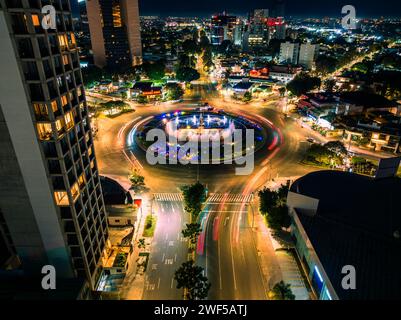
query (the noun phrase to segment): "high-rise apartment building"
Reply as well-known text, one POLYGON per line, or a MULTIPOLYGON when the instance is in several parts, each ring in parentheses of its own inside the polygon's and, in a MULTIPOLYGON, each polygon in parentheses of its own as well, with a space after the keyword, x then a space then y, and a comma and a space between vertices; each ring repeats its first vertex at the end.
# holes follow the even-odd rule
POLYGON ((138 0, 87 0, 87 11, 91 37, 92 47, 95 65, 102 67, 107 66, 115 68, 141 64, 142 60, 142 49, 140 29, 140 24, 138 0))
POLYGON ((314 62, 316 59, 318 55, 319 50, 319 46, 318 44, 304 43, 300 46, 299 60, 299 64, 304 67, 308 69, 312 69, 314 62))
POLYGON ((282 63, 294 64, 294 65, 298 64, 299 50, 299 43, 293 43, 286 41, 288 42, 282 43, 281 44, 280 49, 279 62, 282 63))
POLYGON ((41 276, 41 268, 45 265, 54 265, 58 279, 82 279, 88 289, 94 290, 102 269, 102 259, 105 253, 108 236, 106 216, 84 90, 77 45, 74 36, 70 4, 69 0, 0 0, 0 38, 2 45, 0 52, 0 196, 0 229, 8 250, 19 260, 21 268, 27 276, 41 276), (46 5, 53 5, 56 11, 56 29, 44 29, 41 24, 43 16, 40 9, 46 5))

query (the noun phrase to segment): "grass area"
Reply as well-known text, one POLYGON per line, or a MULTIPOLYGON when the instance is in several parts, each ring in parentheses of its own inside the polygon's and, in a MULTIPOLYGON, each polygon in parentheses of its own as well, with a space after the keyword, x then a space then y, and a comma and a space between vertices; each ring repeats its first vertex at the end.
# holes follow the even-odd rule
POLYGON ((145 223, 145 227, 143 232, 143 236, 146 237, 153 237, 156 225, 156 221, 157 221, 156 217, 151 215, 148 215, 146 218, 145 223))

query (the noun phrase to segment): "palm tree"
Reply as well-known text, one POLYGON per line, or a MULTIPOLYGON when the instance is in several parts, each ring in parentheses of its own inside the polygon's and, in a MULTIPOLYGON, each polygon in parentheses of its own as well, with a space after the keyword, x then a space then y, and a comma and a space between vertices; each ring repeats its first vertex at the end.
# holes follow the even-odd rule
POLYGON ((295 296, 292 292, 290 284, 286 284, 284 281, 280 281, 274 286, 269 295, 270 296, 272 300, 295 300, 295 296))

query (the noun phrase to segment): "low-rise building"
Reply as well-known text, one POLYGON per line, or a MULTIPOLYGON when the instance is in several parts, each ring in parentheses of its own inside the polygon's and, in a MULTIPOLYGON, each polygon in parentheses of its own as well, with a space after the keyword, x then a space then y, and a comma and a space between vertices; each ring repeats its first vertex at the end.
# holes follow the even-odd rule
POLYGON ((323 300, 346 300, 401 299, 401 254, 401 240, 400 236, 401 226, 398 199, 401 189, 401 179, 392 177, 380 179, 339 171, 316 171, 300 178, 291 185, 287 200, 292 222, 290 227, 299 259, 317 298, 323 300), (349 278, 348 284, 355 280, 355 288, 348 288, 343 281, 347 274, 354 278, 349 278))

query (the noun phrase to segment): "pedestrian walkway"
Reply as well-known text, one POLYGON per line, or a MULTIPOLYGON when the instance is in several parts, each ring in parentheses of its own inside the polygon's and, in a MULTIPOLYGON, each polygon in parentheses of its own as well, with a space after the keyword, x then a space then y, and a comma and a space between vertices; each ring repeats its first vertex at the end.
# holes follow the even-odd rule
POLYGON ((211 193, 206 202, 209 203, 219 203, 223 202, 228 203, 237 203, 239 204, 244 203, 248 203, 252 201, 252 194, 248 194, 242 195, 244 194, 218 193, 211 193))
POLYGON ((181 193, 155 193, 154 196, 154 200, 157 201, 175 202, 179 202, 183 201, 183 197, 181 193))
POLYGON ((297 300, 310 300, 309 294, 302 276, 299 270, 298 265, 293 255, 289 252, 285 250, 277 250, 276 254, 280 268, 282 273, 283 281, 286 283, 291 285, 291 289, 297 300))

